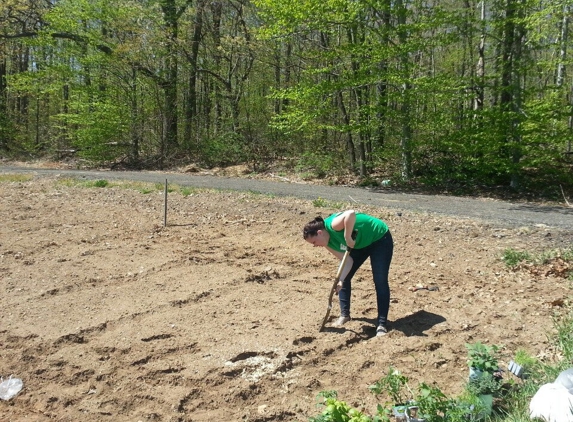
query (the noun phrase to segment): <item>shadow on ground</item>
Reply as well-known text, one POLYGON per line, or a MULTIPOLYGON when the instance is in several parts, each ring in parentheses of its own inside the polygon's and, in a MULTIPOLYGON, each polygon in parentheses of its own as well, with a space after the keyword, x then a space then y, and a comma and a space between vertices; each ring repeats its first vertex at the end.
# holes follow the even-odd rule
POLYGON ((401 331, 407 336, 419 336, 426 337, 425 331, 440 323, 447 321, 443 316, 422 310, 415 313, 399 319, 390 324, 390 328, 393 330, 401 331))

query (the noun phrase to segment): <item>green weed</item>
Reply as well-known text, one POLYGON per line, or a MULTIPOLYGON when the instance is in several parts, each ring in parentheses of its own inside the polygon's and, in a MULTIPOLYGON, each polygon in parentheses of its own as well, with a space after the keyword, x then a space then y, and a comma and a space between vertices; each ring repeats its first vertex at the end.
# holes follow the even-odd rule
MULTIPOLYGON (((508 267, 514 267, 523 262, 535 265, 541 265, 550 264, 556 260, 559 259, 569 264, 570 269, 573 265, 573 248, 566 249, 557 249, 545 251, 535 254, 523 251, 518 251, 511 249, 505 250, 503 254, 502 259, 508 267)), ((573 270, 568 269, 563 277, 570 281, 573 281, 573 270)))
POLYGON ((342 203, 330 201, 324 199, 320 197, 312 201, 313 206, 317 207, 318 208, 325 208, 342 209, 344 205, 342 203))
MULTIPOLYGON (((64 186, 69 187, 94 188, 94 187, 105 188, 109 188, 128 189, 137 191, 143 194, 149 194, 155 192, 164 192, 165 188, 165 183, 151 183, 132 181, 113 181, 111 182, 103 179, 99 180, 83 180, 72 178, 66 178, 64 179, 59 179, 57 183, 64 186)), ((174 184, 168 184, 167 189, 169 193, 179 193, 183 196, 188 196, 194 193, 200 192, 202 190, 188 187, 184 187, 174 184)))
POLYGON ((105 187, 109 187, 110 183, 105 179, 95 180, 81 180, 73 178, 65 178, 63 179, 59 179, 57 182, 58 185, 62 185, 68 187, 73 187, 92 188, 97 187, 101 188, 105 187))
POLYGON ((0 183, 3 182, 25 182, 33 179, 34 177, 33 175, 25 174, 0 174, 0 183))
POLYGON ((185 197, 192 195, 194 192, 194 190, 190 188, 186 187, 182 187, 180 191, 182 196, 186 196, 185 197))
POLYGON ((508 267, 514 267, 523 261, 527 261, 531 260, 531 256, 528 252, 518 251, 511 249, 506 249, 503 254, 502 259, 508 267))
POLYGON ((567 362, 573 361, 573 316, 569 316, 564 318, 556 316, 554 318, 554 325, 556 329, 555 340, 556 345, 560 350, 563 356, 563 359, 567 362))

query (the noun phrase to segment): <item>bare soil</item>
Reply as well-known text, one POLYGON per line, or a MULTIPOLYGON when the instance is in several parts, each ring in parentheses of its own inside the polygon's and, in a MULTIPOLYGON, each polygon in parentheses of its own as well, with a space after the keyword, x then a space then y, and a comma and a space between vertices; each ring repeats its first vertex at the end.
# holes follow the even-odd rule
MULTIPOLYGON (((390 332, 384 337, 375 337, 375 295, 368 263, 357 273, 353 287, 352 320, 345 327, 319 332, 337 263, 326 250, 309 246, 301 237, 302 225, 319 214, 325 216, 337 210, 315 207, 309 200, 204 190, 185 196, 175 192, 169 195, 169 224, 163 228, 163 192, 145 194, 133 189, 71 187, 59 182, 56 176, 21 182, 0 182, 0 376, 22 378, 25 388, 11 401, 0 401, 0 421, 304 421, 317 414, 316 395, 323 390, 336 390, 340 399, 373 415, 380 400, 368 393, 368 387, 394 366, 407 375, 413 388, 420 382, 434 383, 448 395, 461 392, 468 373, 465 344, 479 341, 503 346, 501 363, 505 366, 519 348, 547 360, 556 357, 548 339, 553 330, 552 316, 562 311, 571 293, 567 264, 556 260, 543 267, 510 269, 500 259, 508 248, 536 253, 563 246, 561 232, 547 227, 508 228, 461 219, 363 206, 359 209, 386 220, 396 242, 391 274, 390 332), (439 291, 408 290, 419 283, 437 286, 439 291)), ((336 301, 331 318, 339 315, 336 301)))

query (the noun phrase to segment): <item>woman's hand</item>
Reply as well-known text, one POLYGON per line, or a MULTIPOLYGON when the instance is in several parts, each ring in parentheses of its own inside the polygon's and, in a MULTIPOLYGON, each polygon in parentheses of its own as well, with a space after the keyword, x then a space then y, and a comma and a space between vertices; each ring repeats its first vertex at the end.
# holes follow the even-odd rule
POLYGON ((336 286, 336 293, 338 294, 342 288, 343 286, 343 281, 339 280, 336 286))

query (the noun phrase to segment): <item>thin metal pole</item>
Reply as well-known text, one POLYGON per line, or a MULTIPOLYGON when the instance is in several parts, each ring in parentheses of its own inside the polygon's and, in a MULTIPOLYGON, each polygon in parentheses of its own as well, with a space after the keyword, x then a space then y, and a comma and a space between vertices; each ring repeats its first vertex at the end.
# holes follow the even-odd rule
POLYGON ((168 226, 167 225, 167 202, 168 186, 168 182, 166 178, 165 180, 164 199, 164 227, 168 226))

